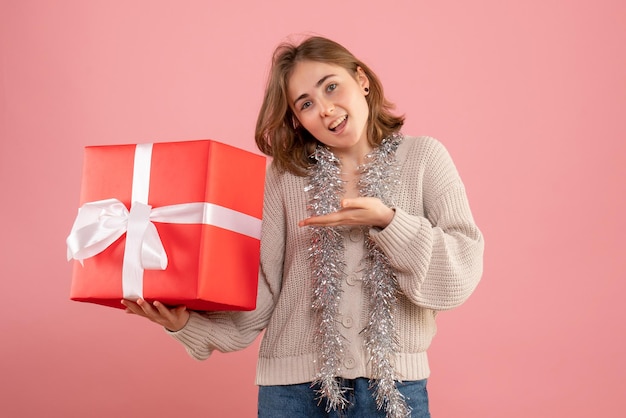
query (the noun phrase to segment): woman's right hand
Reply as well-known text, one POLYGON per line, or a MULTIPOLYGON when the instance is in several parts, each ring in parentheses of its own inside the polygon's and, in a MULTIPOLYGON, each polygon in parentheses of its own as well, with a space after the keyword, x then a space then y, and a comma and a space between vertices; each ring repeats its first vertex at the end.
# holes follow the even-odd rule
POLYGON ((156 301, 151 304, 141 298, 135 301, 125 299, 120 302, 126 307, 126 312, 144 317, 164 327, 171 332, 175 332, 181 330, 186 324, 190 315, 185 306, 181 305, 170 309, 160 302, 156 301))

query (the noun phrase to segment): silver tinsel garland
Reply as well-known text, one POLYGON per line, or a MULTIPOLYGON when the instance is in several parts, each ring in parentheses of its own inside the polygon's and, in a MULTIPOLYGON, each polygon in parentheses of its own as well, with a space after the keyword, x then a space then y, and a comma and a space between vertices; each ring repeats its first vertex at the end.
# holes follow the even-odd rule
MULTIPOLYGON (((344 338, 336 326, 341 295, 341 282, 345 278, 344 249, 342 234, 345 227, 312 227, 309 252, 313 275, 313 301, 312 306, 318 321, 316 340, 320 350, 318 374, 314 383, 319 385, 320 400, 326 399, 326 411, 341 410, 350 404, 345 395, 346 389, 341 387, 338 377, 344 352, 344 338)), ((366 266, 363 281, 366 297, 371 305, 368 323, 363 332, 365 345, 369 353, 372 370, 372 378, 370 382, 378 408, 384 408, 388 418, 402 418, 410 416, 410 409, 395 384, 396 376, 393 363, 398 344, 393 315, 396 301, 397 283, 387 256, 380 250, 369 236, 369 227, 362 227, 365 234, 366 266)), ((305 189, 309 196, 308 209, 312 216, 328 214, 339 210, 345 183, 340 179, 341 167, 340 162, 328 148, 318 145, 313 157, 316 161, 309 174, 309 184, 305 189)), ((395 134, 383 140, 380 146, 367 156, 367 162, 360 168, 359 191, 361 196, 375 197, 392 207, 391 195, 398 182, 398 168, 395 155, 398 146, 402 139, 401 134, 395 134)))

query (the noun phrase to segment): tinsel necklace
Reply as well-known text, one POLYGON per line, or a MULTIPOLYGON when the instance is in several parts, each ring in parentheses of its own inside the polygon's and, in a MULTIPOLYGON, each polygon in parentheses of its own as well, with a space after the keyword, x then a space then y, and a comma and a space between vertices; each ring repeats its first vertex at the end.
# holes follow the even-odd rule
MULTIPOLYGON (((318 388, 319 400, 326 399, 326 410, 344 410, 349 404, 338 376, 344 352, 344 339, 337 326, 341 293, 341 283, 345 277, 345 258, 342 234, 346 227, 318 227, 311 227, 311 243, 309 253, 313 276, 313 295, 312 306, 317 318, 316 343, 319 348, 319 370, 314 383, 318 388)), ((369 354, 372 372, 370 382, 378 409, 384 408, 388 418, 410 417, 410 409, 395 383, 394 357, 399 346, 394 324, 394 309, 397 299, 397 282, 387 257, 369 236, 369 227, 364 226, 366 267, 363 277, 365 299, 371 306, 367 324, 362 333, 366 350, 369 354)), ((316 161, 309 171, 308 184, 305 189, 308 194, 308 210, 313 217, 339 211, 345 183, 341 178, 341 162, 327 147, 319 145, 312 156, 316 161)), ((359 167, 360 178, 357 185, 360 196, 380 198, 388 207, 392 205, 391 197, 393 190, 399 181, 399 171, 396 159, 396 151, 402 139, 402 134, 396 133, 384 139, 380 145, 367 155, 365 163, 359 167)))

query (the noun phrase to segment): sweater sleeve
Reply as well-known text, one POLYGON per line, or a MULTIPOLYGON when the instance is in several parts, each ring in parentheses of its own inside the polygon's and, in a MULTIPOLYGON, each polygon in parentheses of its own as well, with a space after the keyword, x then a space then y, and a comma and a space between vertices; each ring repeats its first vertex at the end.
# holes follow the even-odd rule
POLYGON ((411 302, 428 309, 445 310, 459 306, 472 294, 482 275, 484 242, 480 231, 473 220, 464 186, 448 153, 441 143, 430 138, 418 161, 407 161, 411 175, 422 175, 423 215, 412 214, 401 207, 395 207, 395 215, 391 223, 381 231, 372 233, 373 239, 387 255, 396 272, 398 284, 402 292, 411 302))
POLYGON ((176 332, 165 331, 184 345, 190 356, 199 360, 207 359, 215 349, 221 352, 229 352, 243 349, 251 344, 266 326, 272 313, 279 294, 281 284, 285 233, 282 199, 280 192, 279 176, 272 165, 266 177, 264 197, 263 219, 261 237, 261 258, 258 280, 258 286, 257 305, 255 310, 244 312, 227 311, 215 312, 191 312, 189 320, 183 329, 176 332))

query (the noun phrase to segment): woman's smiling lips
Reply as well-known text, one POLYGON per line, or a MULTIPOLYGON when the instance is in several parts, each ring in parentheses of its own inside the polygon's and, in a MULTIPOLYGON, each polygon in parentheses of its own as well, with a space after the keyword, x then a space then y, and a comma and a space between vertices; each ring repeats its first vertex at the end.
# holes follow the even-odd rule
POLYGON ((346 124, 348 117, 348 115, 342 115, 344 116, 338 118, 335 120, 330 124, 328 129, 334 132, 335 132, 346 124))

